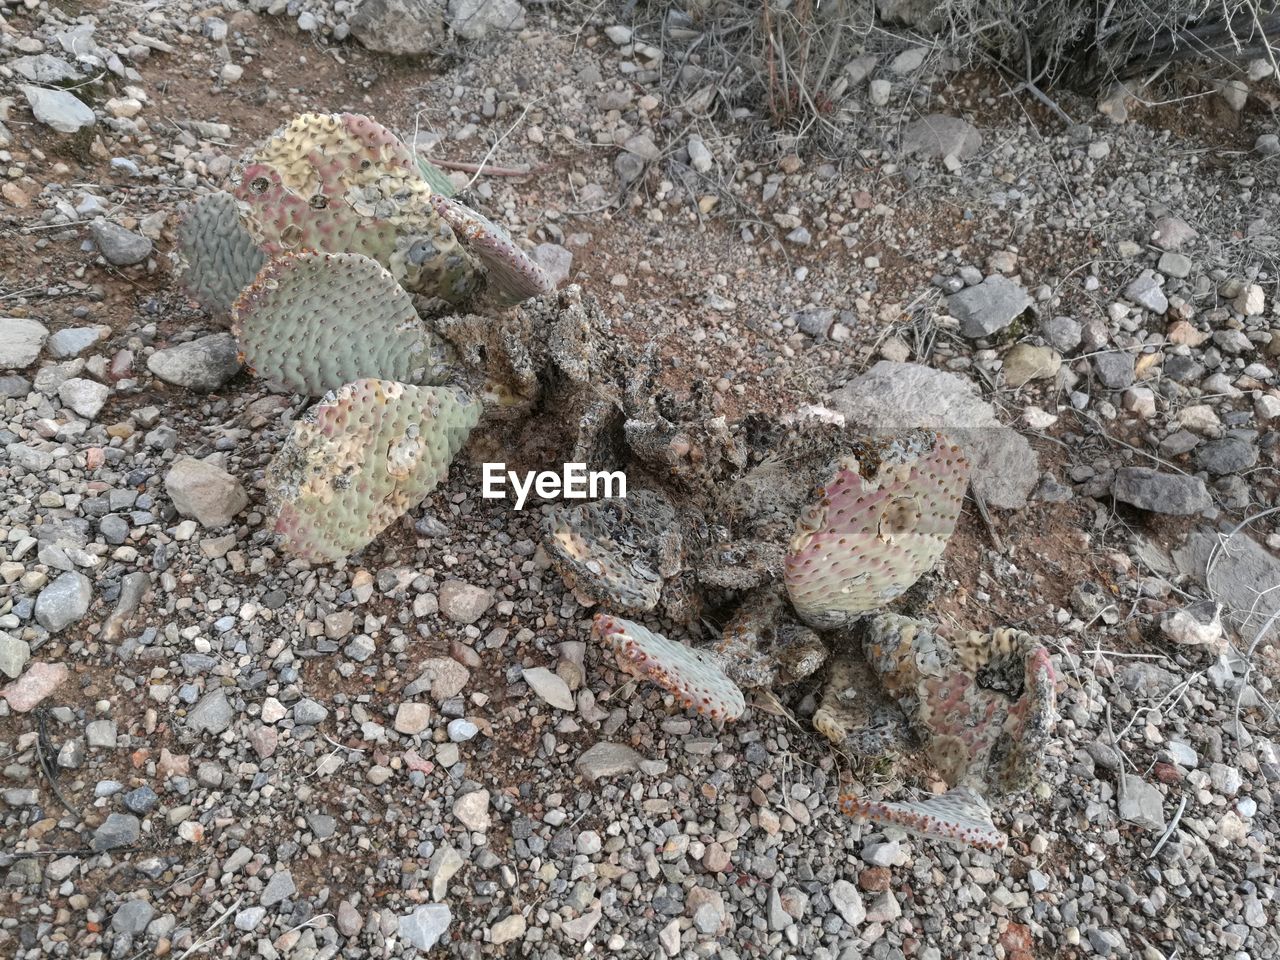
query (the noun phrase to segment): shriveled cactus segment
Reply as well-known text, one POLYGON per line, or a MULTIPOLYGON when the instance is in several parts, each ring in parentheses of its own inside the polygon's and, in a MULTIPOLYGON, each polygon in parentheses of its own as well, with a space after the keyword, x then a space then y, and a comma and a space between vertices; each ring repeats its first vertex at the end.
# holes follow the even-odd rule
POLYGON ((554 566, 584 605, 602 604, 626 613, 641 613, 655 609, 662 594, 664 577, 679 570, 681 540, 674 509, 665 497, 649 491, 633 489, 625 499, 600 500, 573 507, 555 507, 549 514, 545 543, 554 566))
POLYGON ((431 204, 432 192, 412 154, 389 131, 364 116, 303 114, 282 128, 252 157, 235 188, 235 196, 246 205, 244 220, 249 231, 269 255, 305 251, 362 253, 387 267, 406 290, 456 303, 478 290, 478 267, 431 204))
POLYGON ((393 521, 420 502, 441 480, 479 417, 480 405, 444 387, 416 387, 385 380, 365 379, 344 386, 315 405, 294 426, 291 434, 266 471, 268 494, 278 510, 275 528, 286 551, 313 562, 331 562, 363 548, 393 521))
POLYGON ((632 675, 655 683, 674 694, 682 705, 717 720, 735 720, 745 712, 745 700, 740 689, 710 655, 653 633, 638 623, 601 613, 595 616, 593 634, 614 652, 621 670, 632 675))
POLYGON ((418 384, 442 382, 446 357, 444 345, 419 318, 409 296, 377 262, 359 254, 304 254, 273 259, 235 304, 233 329, 247 363, 269 383, 296 393, 316 396, 356 380, 372 378, 418 384))
POLYGON ((842 811, 853 818, 878 824, 895 826, 911 834, 926 838, 946 841, 956 845, 971 846, 986 849, 1003 849, 1007 843, 1007 836, 993 825, 990 807, 976 791, 964 786, 951 789, 947 793, 920 801, 904 802, 881 802, 867 801, 851 796, 841 797, 840 804, 842 811))
POLYGON ((715 651, 725 660, 727 674, 737 683, 748 688, 790 684, 810 676, 827 660, 827 648, 813 631, 793 619, 783 598, 775 588, 769 587, 755 590, 746 597, 725 627, 715 651))
POLYGON ((903 750, 913 743, 910 727, 900 707, 888 698, 877 682, 876 676, 860 656, 844 654, 835 659, 828 673, 821 700, 812 720, 815 729, 841 749, 858 756, 879 756, 903 750))
POLYGON ((546 272, 513 241, 506 231, 481 214, 454 200, 436 194, 431 198, 435 208, 469 252, 483 264, 487 281, 486 294, 499 305, 512 305, 533 297, 549 293, 555 288, 546 272))
POLYGON ((888 693, 896 699, 926 741, 928 754, 945 780, 953 784, 976 779, 1006 793, 1022 790, 1032 785, 1052 733, 1056 717, 1054 675, 1048 652, 1033 636, 1004 627, 989 634, 951 631, 892 614, 883 614, 872 618, 863 641, 865 657, 888 693))
POLYGON ((241 224, 239 207, 233 195, 220 191, 203 197, 188 207, 178 227, 178 253, 185 267, 182 279, 188 291, 208 312, 220 314, 227 313, 236 299, 258 273, 265 259, 262 251, 241 224))
POLYGON ((818 500, 802 513, 789 547, 784 577, 791 600, 802 619, 818 629, 838 628, 899 596, 936 562, 946 546, 960 512, 969 469, 959 449, 938 434, 918 430, 897 438, 870 441, 837 462, 832 478, 817 492, 818 500))

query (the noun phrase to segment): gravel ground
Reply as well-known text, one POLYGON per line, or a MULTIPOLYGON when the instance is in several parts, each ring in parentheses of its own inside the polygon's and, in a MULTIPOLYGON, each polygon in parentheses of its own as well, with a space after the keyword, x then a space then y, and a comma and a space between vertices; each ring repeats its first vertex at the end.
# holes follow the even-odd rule
MULTIPOLYGON (((450 3, 433 31, 407 31, 396 1, 252 3, 6 5, 0 43, 0 217, 0 715, 0 955, 24 958, 484 956, 916 958, 1275 958, 1280 753, 1273 712, 1280 659, 1268 622, 1280 600, 1280 296, 1280 187, 1274 77, 1256 77, 1242 106, 1191 78, 1118 124, 1081 99, 1063 98, 1072 126, 989 75, 946 73, 946 58, 923 48, 848 65, 848 148, 835 160, 807 154, 716 93, 695 46, 607 11, 450 3), (995 811, 1011 842, 1002 854, 959 851, 846 821, 835 807, 842 792, 902 798, 938 785, 917 763, 863 763, 837 754, 810 728, 818 687, 778 692, 723 729, 683 714, 656 688, 629 684, 588 641, 589 619, 539 549, 542 505, 519 512, 479 497, 479 460, 465 455, 442 490, 350 562, 311 569, 275 548, 260 478, 303 404, 242 372, 226 328, 185 300, 169 259, 179 203, 221 184, 242 150, 303 109, 369 112, 443 163, 498 165, 471 185, 474 202, 562 263, 637 345, 659 341, 669 384, 711 381, 722 412, 865 403, 869 375, 903 408, 979 406, 1028 440, 993 480, 986 520, 972 502, 930 588, 939 618, 984 628, 1003 622, 1052 638, 1062 718, 1037 789, 995 811), (422 60, 375 51, 421 36, 422 60)), ((986 418, 978 432, 994 445, 1013 435, 986 418)))

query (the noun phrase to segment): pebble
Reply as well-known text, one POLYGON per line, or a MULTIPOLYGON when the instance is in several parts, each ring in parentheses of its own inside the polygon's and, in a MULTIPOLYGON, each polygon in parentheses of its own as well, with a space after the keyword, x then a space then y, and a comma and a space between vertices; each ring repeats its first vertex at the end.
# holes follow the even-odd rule
POLYGON ((487 831, 491 822, 489 807, 490 796, 489 791, 482 789, 463 794, 454 803, 452 809, 455 818, 468 829, 474 832, 483 833, 487 831))
POLYGON ((545 702, 558 709, 570 712, 576 710, 576 702, 567 684, 561 677, 544 667, 525 668, 522 677, 532 690, 545 702))
POLYGON ((91 127, 96 123, 93 111, 68 90, 46 88, 27 84, 19 84, 18 88, 26 99, 37 121, 62 134, 74 134, 87 127, 91 127))
POLYGON ((226 526, 249 502, 248 496, 239 480, 220 466, 207 460, 185 458, 177 461, 168 471, 164 480, 165 489, 180 515, 195 518, 204 528, 215 529, 226 526))
POLYGON ((949 297, 947 303, 948 312, 960 322, 960 330, 963 335, 972 339, 983 338, 1004 329, 1032 306, 1032 301, 1026 290, 1018 283, 999 274, 989 276, 976 286, 969 287, 949 297))
POLYGON ((231 334, 217 333, 154 352, 147 360, 148 370, 165 382, 197 391, 206 392, 217 390, 242 370, 238 346, 231 334))
POLYGON ((428 904, 417 907, 410 913, 399 918, 398 929, 400 936, 418 950, 424 952, 430 951, 446 933, 452 921, 452 914, 447 904, 428 904))
POLYGON ((38 357, 49 336, 48 328, 38 320, 18 317, 0 318, 0 368, 11 369, 23 369, 33 364, 38 357))
POLYGON ((455 623, 466 625, 472 624, 479 620, 493 603, 493 595, 489 590, 457 580, 447 580, 441 586, 438 597, 440 613, 447 619, 455 623))
POLYGON ((92 598, 92 585, 87 577, 77 572, 72 571, 61 574, 40 592, 35 605, 35 615, 37 622, 52 633, 58 633, 82 619, 88 611, 92 598))

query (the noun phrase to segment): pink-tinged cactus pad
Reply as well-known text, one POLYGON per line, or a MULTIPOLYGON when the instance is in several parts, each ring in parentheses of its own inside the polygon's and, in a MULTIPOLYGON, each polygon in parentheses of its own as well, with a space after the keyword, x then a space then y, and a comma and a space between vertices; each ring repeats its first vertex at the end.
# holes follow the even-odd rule
POLYGON ((486 292, 499 305, 509 305, 552 292, 554 285, 547 273, 522 250, 503 229, 479 213, 454 200, 436 194, 431 198, 435 208, 467 250, 483 264, 487 282, 486 292))
POLYGON ((949 842, 953 844, 993 850, 1002 849, 1007 845, 1007 836, 993 825, 990 807, 980 795, 968 787, 957 787, 944 794, 920 801, 892 802, 867 801, 853 796, 843 796, 840 801, 841 810, 848 816, 880 825, 891 825, 917 836, 949 842))
POLYGON ((817 491, 817 500, 801 514, 786 557, 784 580, 792 603, 800 617, 817 629, 836 629, 900 596, 938 561, 953 531, 962 505, 970 467, 958 448, 939 434, 919 430, 894 439, 870 441, 837 462, 830 480, 817 491))
POLYGON ((314 397, 359 379, 382 379, 414 384, 437 383, 445 379, 445 346, 420 319, 409 296, 380 264, 360 254, 307 254, 277 258, 268 263, 235 305, 233 327, 242 355, 254 372, 275 386, 314 397))
POLYGON ((210 313, 227 314, 242 291, 250 284, 263 265, 264 254, 241 224, 239 206, 234 197, 224 192, 216 192, 200 198, 185 209, 177 230, 177 251, 183 268, 182 281, 189 293, 210 313))
POLYGON ((310 251, 362 253, 387 267, 405 289, 456 304, 478 289, 478 267, 431 204, 432 192, 411 152, 385 128, 364 116, 303 114, 280 129, 250 159, 234 187, 235 196, 243 204, 242 219, 248 231, 269 256, 310 251))
POLYGON ((446 476, 448 467, 479 418, 480 404, 444 387, 420 387, 367 378, 344 386, 309 409, 266 469, 267 492, 278 510, 275 530, 285 551, 312 562, 332 562, 365 547, 387 526, 417 504, 446 476))
POLYGON ((707 654, 654 633, 638 623, 604 614, 596 614, 592 634, 614 652, 621 670, 636 677, 653 682, 674 694, 682 705, 717 720, 735 720, 745 712, 745 699, 740 689, 729 678, 722 667, 707 654))

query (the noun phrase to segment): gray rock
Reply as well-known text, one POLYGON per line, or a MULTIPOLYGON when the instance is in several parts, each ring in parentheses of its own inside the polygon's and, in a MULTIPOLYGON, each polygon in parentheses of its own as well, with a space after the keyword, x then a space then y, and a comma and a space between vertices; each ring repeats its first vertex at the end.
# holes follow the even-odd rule
POLYGON ((107 719, 98 719, 87 724, 85 732, 88 745, 93 748, 115 749, 118 737, 116 724, 112 721, 107 719))
MULTIPOLYGON (((1178 571, 1201 585, 1223 605, 1225 619, 1231 623, 1239 635, 1251 640, 1280 606, 1280 592, 1275 588, 1280 581, 1280 560, 1246 533, 1238 532, 1224 542, 1217 532, 1210 529, 1194 530, 1183 546, 1174 550, 1172 556, 1178 571), (1211 554, 1214 562, 1208 567, 1211 554)), ((1273 638, 1280 637, 1280 624, 1272 626, 1267 635, 1273 638)))
POLYGON ((467 40, 480 40, 491 32, 500 30, 515 31, 523 29, 525 24, 525 10, 518 0, 449 0, 448 7, 449 24, 455 34, 467 40))
POLYGON ((152 243, 148 238, 107 220, 99 219, 90 224, 90 231, 99 252, 110 263, 117 266, 127 266, 141 263, 149 257, 152 251, 152 243))
MULTIPOLYGON (((0 398, 20 399, 25 397, 31 392, 31 382, 24 377, 16 375, 2 375, 0 379, 0 398)), ((2 334, 0 334, 0 353, 5 347, 2 334)), ((5 366, 1 362, 0 367, 5 366)))
POLYGON ((1259 155, 1269 157, 1276 156, 1280 156, 1280 135, 1272 133, 1260 135, 1255 142, 1254 149, 1259 155))
POLYGON ((430 951, 446 933, 452 919, 450 908, 445 904, 429 904, 420 906, 410 913, 400 917, 398 927, 400 936, 422 952, 430 951))
POLYGON ((171 384, 205 392, 217 390, 237 374, 242 368, 235 339, 227 332, 207 336, 153 353, 148 359, 147 366, 154 375, 171 384))
POLYGON ((81 75, 76 68, 65 61, 45 53, 21 57, 8 62, 7 66, 22 78, 33 84, 45 86, 54 86, 79 80, 81 75))
POLYGON ((148 785, 143 785, 123 794, 121 799, 127 809, 132 813, 143 816, 151 812, 159 802, 159 798, 155 791, 148 785))
POLYGON ((364 0, 350 21, 351 34, 367 49, 397 55, 419 55, 431 52, 444 39, 444 23, 445 5, 443 0, 364 0))
POLYGON ((799 330, 809 336, 819 339, 826 338, 836 318, 836 310, 829 308, 810 308, 795 312, 792 316, 799 330))
POLYGON ((98 342, 99 338, 99 329, 94 327, 75 327, 60 330, 54 333, 47 341, 47 346, 53 357, 60 359, 66 359, 78 356, 98 342))
POLYGON ((1183 279, 1189 276, 1193 268, 1192 260, 1183 254, 1167 250, 1159 259, 1157 269, 1167 276, 1183 279))
POLYGON ((237 912, 233 922, 236 929, 246 932, 252 931, 259 925, 266 914, 266 908, 261 906, 244 908, 237 912))
POLYGON ((91 842, 91 848, 95 851, 101 852, 131 845, 137 841, 140 835, 140 822, 136 816, 112 812, 94 832, 91 842))
POLYGON ((1063 316, 1057 316, 1045 320, 1041 325, 1041 333, 1051 346, 1063 354, 1068 354, 1076 349, 1080 345, 1082 338, 1082 325, 1074 318, 1063 316))
POLYGON ((260 898, 260 904, 264 907, 270 907, 296 894, 296 888, 290 872, 286 870, 278 870, 272 876, 264 888, 260 898))
POLYGON ((218 735, 227 729, 234 718, 235 713, 224 689, 220 687, 205 694, 187 714, 186 723, 187 729, 195 733, 206 732, 213 735, 218 735))
POLYGON ((488 790, 481 789, 465 793, 455 799, 452 808, 453 815, 469 830, 480 833, 486 832, 491 824, 491 817, 489 812, 490 794, 488 790))
POLYGON ((30 658, 30 648, 27 642, 0 630, 0 673, 12 679, 19 676, 30 658))
POLYGON ((941 114, 931 114, 907 124, 901 131, 901 149, 904 154, 941 158, 952 156, 963 159, 976 154, 982 146, 982 136, 976 127, 962 119, 941 114))
POLYGON ((528 668, 523 671, 523 679, 538 696, 547 703, 560 710, 573 711, 576 707, 574 697, 563 679, 545 667, 528 668))
POLYGON ((1235 437, 1226 437, 1221 439, 1210 441, 1200 445, 1196 453, 1197 461, 1202 468, 1216 475, 1232 474, 1248 469, 1256 464, 1259 458, 1259 451, 1255 445, 1235 437))
POLYGON ((466 625, 476 623, 494 601, 492 591, 457 580, 447 580, 441 586, 438 596, 439 610, 444 617, 456 623, 466 625))
POLYGON ((1124 296, 1132 302, 1146 309, 1158 314, 1164 314, 1168 308, 1168 300, 1163 290, 1154 276, 1149 272, 1145 272, 1129 283, 1124 290, 1124 296))
POLYGON ((1161 619, 1160 626, 1163 636, 1175 644, 1190 646, 1208 646, 1216 652, 1223 645, 1224 633, 1220 617, 1221 605, 1208 599, 1198 601, 1181 608, 1167 612, 1161 619))
POLYGON ((0 368, 9 369, 23 369, 34 363, 49 336, 49 331, 43 323, 29 318, 0 318, 0 368))
POLYGON ((1002 509, 1016 509, 1024 506, 1040 477, 1038 456, 1027 440, 1015 431, 1001 424, 990 404, 980 398, 974 385, 957 375, 916 364, 881 361, 846 386, 827 397, 827 403, 846 417, 847 422, 887 433, 920 427, 941 430, 962 447, 973 468, 972 483, 989 505, 1002 509))
POLYGON ((572 252, 559 244, 551 243, 540 243, 532 250, 532 258, 546 273, 554 286, 558 286, 570 276, 573 258, 572 252))
POLYGON ((58 388, 58 395, 62 402, 79 416, 87 420, 93 420, 101 410, 110 395, 110 388, 99 382, 83 378, 75 377, 64 381, 58 388))
POLYGON ((1162 473, 1155 469, 1144 467, 1126 467, 1117 470, 1113 483, 1113 496, 1118 500, 1151 512, 1179 516, 1198 514, 1212 507, 1212 501, 1203 481, 1196 477, 1183 474, 1162 473))
POLYGON ((87 577, 74 570, 62 574, 43 589, 37 598, 34 611, 37 622, 46 629, 55 634, 78 622, 88 611, 92 597, 91 583, 87 577))
POLYGON ((1161 217, 1154 223, 1151 238, 1154 245, 1163 251, 1175 251, 1180 249, 1185 245, 1198 237, 1198 232, 1183 220, 1177 217, 1161 217))
POLYGON ((607 742, 599 742, 592 746, 577 759, 575 766, 583 776, 592 781, 617 775, 637 772, 644 759, 638 752, 626 745, 607 742))
POLYGON ((1163 811, 1163 797, 1158 789, 1135 774, 1124 774, 1119 799, 1119 812, 1121 819, 1136 824, 1154 832, 1163 830, 1165 826, 1165 819, 1163 811))
POLYGON ((220 467, 207 461, 184 459, 176 462, 167 473, 164 481, 165 489, 180 515, 194 518, 207 528, 213 529, 227 525, 248 503, 248 496, 240 482, 220 467))
POLYGON ((339 931, 342 935, 349 938, 357 936, 363 928, 363 919, 359 913, 349 901, 344 900, 339 903, 337 911, 336 924, 339 931))
POLYGON ((61 133, 73 134, 84 128, 93 126, 96 121, 92 110, 67 90, 46 88, 20 83, 19 88, 27 100, 37 121, 61 133))
POLYGON ((293 718, 295 723, 301 725, 316 725, 324 721, 328 716, 329 711, 321 704, 311 698, 304 698, 296 703, 293 708, 293 718))
POLYGON ((967 288, 948 297, 948 312, 960 322, 961 333, 968 338, 974 339, 986 337, 1007 327, 1019 316, 1032 307, 1032 299, 1020 284, 1004 276, 996 274, 987 277, 978 285, 967 288))
POLYGON ((852 927, 859 927, 866 919, 866 908, 860 892, 852 883, 843 879, 837 879, 832 885, 828 893, 833 905, 845 922, 852 927))
POLYGON ((1133 355, 1124 351, 1109 351, 1094 356, 1091 361, 1095 373, 1102 384, 1111 390, 1120 390, 1132 385, 1135 379, 1135 360, 1133 355))
POLYGON ((148 901, 135 899, 127 901, 118 908, 112 917, 111 925, 114 932, 128 936, 135 936, 143 932, 154 916, 154 908, 148 901))

